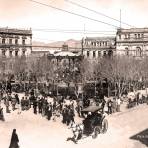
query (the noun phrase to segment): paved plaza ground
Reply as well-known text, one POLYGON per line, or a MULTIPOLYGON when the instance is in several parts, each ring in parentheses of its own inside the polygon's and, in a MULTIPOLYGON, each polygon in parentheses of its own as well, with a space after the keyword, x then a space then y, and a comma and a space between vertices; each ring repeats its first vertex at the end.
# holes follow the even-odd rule
MULTIPOLYGON (((17 130, 17 132, 20 142, 19 141, 20 148, 77 148, 99 148, 97 147, 104 148, 146 148, 146 145, 139 140, 135 140, 131 138, 133 136, 148 128, 148 105, 143 104, 127 110, 122 111, 124 112, 115 113, 107 117, 108 118, 109 126, 108 130, 106 134, 100 134, 96 139, 92 139, 92 137, 88 137, 80 140, 77 145, 70 141, 66 141, 67 137, 72 136, 72 132, 67 126, 62 124, 60 118, 56 122, 52 121, 49 121, 44 117, 40 115, 34 115, 32 110, 24 111, 20 114, 18 114, 18 110, 14 111, 9 114, 6 114, 4 109, 4 112, 6 121, 4 122, 0 121, 0 148, 8 148, 9 146, 12 131, 15 127, 17 130)), ((76 119, 77 122, 81 122, 80 119, 76 119)))

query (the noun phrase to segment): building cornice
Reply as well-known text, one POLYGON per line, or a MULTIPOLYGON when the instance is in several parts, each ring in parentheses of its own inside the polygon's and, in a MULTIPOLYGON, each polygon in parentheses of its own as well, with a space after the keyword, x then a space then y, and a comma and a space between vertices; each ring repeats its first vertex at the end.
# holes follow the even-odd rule
POLYGON ((124 33, 148 33, 148 28, 132 28, 128 29, 121 28, 117 29, 117 34, 124 33))
POLYGON ((13 35, 11 34, 16 35, 21 35, 26 36, 24 35, 31 36, 32 36, 32 30, 30 29, 31 30, 27 30, 23 29, 25 30, 21 29, 13 29, 9 28, 5 27, 7 28, 0 28, 0 34, 5 35, 13 35))
POLYGON ((14 44, 6 45, 7 44, 3 45, 0 45, 0 48, 17 48, 15 47, 20 48, 24 48, 31 47, 33 46, 29 44, 25 45, 18 45, 20 44, 16 45, 12 45, 14 44))

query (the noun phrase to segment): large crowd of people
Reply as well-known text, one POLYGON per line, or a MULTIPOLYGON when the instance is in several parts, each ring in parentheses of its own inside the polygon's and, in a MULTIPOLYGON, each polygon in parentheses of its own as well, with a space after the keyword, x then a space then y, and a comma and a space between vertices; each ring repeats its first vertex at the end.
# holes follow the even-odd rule
MULTIPOLYGON (((82 100, 76 99, 70 96, 54 96, 50 97, 45 95, 37 95, 35 94, 33 89, 30 90, 30 93, 24 93, 24 95, 20 98, 19 93, 15 93, 10 90, 4 91, 6 90, 2 89, 0 91, 0 104, 3 102, 5 107, 6 113, 10 113, 10 112, 15 110, 18 109, 19 114, 20 112, 28 110, 32 108, 34 114, 40 114, 45 117, 49 120, 53 119, 55 121, 57 117, 62 117, 62 123, 68 125, 73 122, 75 122, 75 114, 76 114, 80 117, 84 117, 82 113, 82 109, 87 107, 92 104, 90 100, 86 98, 82 100), (11 106, 11 111, 10 109, 11 106)), ((121 103, 125 100, 118 97, 114 97, 110 99, 107 100, 103 98, 99 103, 95 101, 95 105, 99 105, 103 113, 105 111, 105 107, 107 108, 106 112, 109 114, 115 113, 116 112, 120 112, 120 109, 121 103)), ((130 108, 143 103, 147 103, 148 105, 148 96, 142 95, 140 97, 140 93, 137 93, 134 99, 128 98, 127 104, 127 108, 130 108)), ((3 113, 3 109, 0 105, 0 116, 3 121, 4 121, 4 116, 2 119, 3 113)))
MULTIPOLYGON (((70 127, 75 124, 75 121, 76 117, 79 118, 85 118, 85 114, 83 114, 82 110, 87 107, 93 105, 99 106, 102 113, 106 112, 110 114, 121 111, 121 107, 122 103, 127 99, 124 98, 114 97, 111 99, 105 99, 105 97, 104 97, 98 101, 91 99, 86 98, 82 100, 83 99, 78 99, 74 98, 71 96, 50 96, 38 94, 38 96, 35 92, 34 89, 30 89, 29 93, 24 92, 22 96, 18 93, 11 91, 11 89, 3 89, 3 86, 0 90, 0 120, 5 121, 5 113, 9 114, 14 111, 17 110, 19 115, 20 113, 30 110, 36 115, 40 115, 50 121, 52 121, 51 120, 55 122, 59 120, 64 124, 70 127)), ((130 108, 140 104, 144 103, 148 104, 148 96, 142 95, 139 94, 141 93, 137 93, 134 99, 128 98, 127 104, 127 108, 130 108)), ((70 138, 72 141, 73 139, 70 138)), ((76 140, 73 141, 76 142, 76 140)))
POLYGON ((76 114, 80 117, 82 117, 82 113, 81 112, 83 107, 82 105, 84 104, 85 107, 89 106, 89 101, 86 99, 83 103, 82 100, 77 100, 70 96, 52 96, 52 97, 45 95, 36 95, 35 91, 32 89, 27 93, 24 92, 20 97, 19 93, 16 93, 8 89, 7 91, 4 90, 7 90, 2 88, 0 91, 0 113, 4 120, 4 111, 7 113, 11 113, 13 111, 17 110, 19 114, 24 111, 32 110, 35 115, 39 114, 46 118, 48 119, 46 120, 51 120, 56 121, 56 119, 60 117, 62 123, 67 125, 68 127, 71 123, 75 122, 75 118, 76 114), (2 107, 4 107, 4 110, 3 109, 2 107))

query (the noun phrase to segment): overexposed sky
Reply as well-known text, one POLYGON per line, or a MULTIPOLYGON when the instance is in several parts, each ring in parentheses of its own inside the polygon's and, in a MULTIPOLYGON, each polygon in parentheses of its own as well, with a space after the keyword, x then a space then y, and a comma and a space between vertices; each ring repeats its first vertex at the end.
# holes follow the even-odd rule
MULTIPOLYGON (((112 35, 112 32, 108 32, 92 34, 88 34, 84 31, 80 33, 69 33, 42 31, 37 31, 38 29, 42 29, 77 30, 84 30, 107 31, 115 31, 116 29, 115 27, 107 25, 101 23, 76 16, 63 12, 32 2, 28 0, 0 0, 0 27, 21 28, 33 28, 33 40, 38 40, 46 42, 50 42, 58 40, 76 39, 80 39, 86 36, 95 36, 112 35)), ((70 0, 86 7, 105 14, 111 17, 115 18, 119 20, 120 18, 120 8, 122 16, 121 14, 122 21, 127 23, 136 27, 148 27, 148 0, 70 0)), ((49 5, 69 11, 76 13, 101 21, 117 26, 120 26, 120 23, 100 15, 94 13, 76 6, 69 3, 65 0, 34 0, 49 5)), ((130 27, 122 24, 122 27, 128 28, 130 27)))

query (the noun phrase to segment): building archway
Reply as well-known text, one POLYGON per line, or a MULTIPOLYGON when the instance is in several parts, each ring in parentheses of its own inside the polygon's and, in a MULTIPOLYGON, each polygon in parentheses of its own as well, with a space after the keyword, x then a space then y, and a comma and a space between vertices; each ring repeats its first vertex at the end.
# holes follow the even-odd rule
POLYGON ((125 55, 128 56, 129 56, 129 48, 127 46, 125 49, 125 55))
POLYGON ((142 51, 141 47, 137 46, 139 47, 136 47, 136 56, 137 56, 141 57, 142 55, 142 51))
POLYGON ((108 56, 110 57, 113 56, 113 50, 110 49, 108 52, 108 56))

